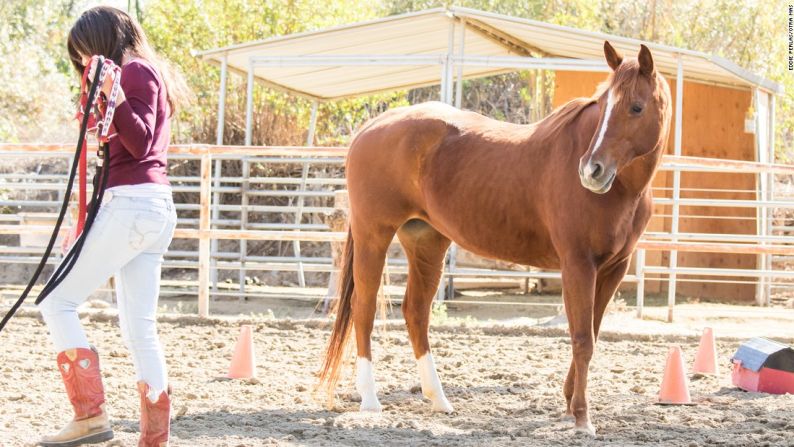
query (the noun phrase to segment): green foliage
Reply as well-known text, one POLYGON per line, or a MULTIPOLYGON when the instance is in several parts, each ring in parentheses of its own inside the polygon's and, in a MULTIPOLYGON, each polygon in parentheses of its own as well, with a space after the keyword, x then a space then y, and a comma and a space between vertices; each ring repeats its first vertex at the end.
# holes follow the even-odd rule
POLYGON ((454 317, 449 315, 446 303, 434 301, 431 306, 430 322, 434 325, 443 325, 472 326, 476 325, 477 320, 470 315, 468 315, 461 317, 454 317))
POLYGON ((76 2, 67 2, 60 0, 45 0, 34 2, 23 0, 4 0, 0 5, 0 77, 3 81, 0 85, 0 142, 29 141, 61 142, 68 139, 70 122, 74 112, 72 97, 76 84, 73 79, 64 44, 64 31, 73 14, 76 2))
POLYGON ((431 323, 436 324, 443 324, 449 321, 449 317, 447 312, 447 308, 446 304, 442 302, 438 302, 434 301, 431 307, 431 312, 430 319, 431 323))
MULTIPOLYGON (((168 59, 187 75, 188 82, 196 94, 196 103, 180 112, 177 139, 184 141, 215 142, 219 72, 191 54, 191 50, 203 50, 298 32, 314 30, 376 17, 376 11, 368 0, 273 1, 249 0, 232 2, 221 0, 161 0, 148 7, 143 25, 151 42, 159 53, 168 59)), ((255 111, 253 144, 303 144, 305 131, 309 119, 310 103, 303 99, 288 95, 257 85, 254 94, 255 111)), ((321 143, 334 144, 336 135, 341 132, 348 135, 357 124, 370 116, 372 109, 381 110, 400 95, 392 94, 370 98, 350 100, 323 105, 319 112, 318 127, 321 143)), ((238 76, 230 76, 227 98, 225 141, 238 144, 243 142, 245 99, 245 80, 238 76)))
MULTIPOLYGON (((786 69, 786 5, 756 0, 447 0, 126 0, 115 1, 116 6, 127 6, 142 23, 155 50, 184 74, 196 100, 180 112, 173 126, 176 142, 215 142, 219 70, 192 55, 190 50, 202 50, 424 9, 456 5, 658 42, 718 55, 784 85, 787 92, 777 99, 777 148, 782 157, 794 151, 794 77, 786 69)), ((74 133, 65 126, 72 117, 76 78, 70 69, 65 50, 65 34, 82 9, 100 2, 92 0, 5 0, 0 3, 0 77, 0 141, 65 141, 74 133)), ((553 73, 523 72, 466 82, 464 106, 504 119, 519 122, 535 121, 549 111, 554 79, 553 73)), ((320 144, 343 144, 362 122, 390 107, 439 97, 436 87, 320 104, 316 142, 320 144)), ((284 94, 258 85, 255 90, 255 144, 304 144, 311 105, 307 100, 284 94)), ((239 145, 244 139, 245 79, 230 75, 227 101, 225 142, 239 145)))

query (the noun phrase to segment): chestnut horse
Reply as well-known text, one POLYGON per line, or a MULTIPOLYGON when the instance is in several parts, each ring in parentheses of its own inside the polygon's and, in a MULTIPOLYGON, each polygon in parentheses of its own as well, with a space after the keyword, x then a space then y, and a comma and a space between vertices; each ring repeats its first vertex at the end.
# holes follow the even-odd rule
POLYGON ((564 301, 574 354, 563 389, 567 404, 566 414, 575 418, 576 429, 595 434, 588 413, 586 390, 589 365, 605 308, 626 272, 632 252, 651 215, 651 182, 666 145, 671 115, 668 84, 655 69, 650 51, 643 44, 637 58, 623 59, 608 42, 604 43, 605 58, 612 72, 593 97, 571 100, 535 125, 509 124, 436 102, 389 110, 366 124, 351 143, 346 163, 350 218, 337 315, 321 375, 322 382, 332 391, 336 384, 352 320, 357 347, 356 388, 361 396, 361 411, 379 411, 370 346, 378 292, 386 254, 396 232, 408 258, 409 274, 402 308, 418 368, 423 394, 430 400, 434 411, 451 412, 452 408, 443 391, 430 350, 428 334, 430 308, 438 286, 446 250, 452 241, 478 255, 542 268, 561 269, 564 301))

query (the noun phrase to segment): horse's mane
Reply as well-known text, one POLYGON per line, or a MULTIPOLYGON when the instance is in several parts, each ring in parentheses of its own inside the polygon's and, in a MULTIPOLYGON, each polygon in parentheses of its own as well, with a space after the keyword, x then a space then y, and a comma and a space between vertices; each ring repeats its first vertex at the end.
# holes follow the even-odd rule
POLYGON ((563 129, 575 121, 581 112, 589 106, 596 103, 599 99, 607 90, 615 77, 613 72, 606 80, 600 83, 592 96, 588 97, 582 97, 573 99, 553 110, 550 115, 539 121, 534 124, 535 132, 539 137, 557 137, 563 129))
POLYGON ((580 97, 569 101, 556 109, 548 116, 535 124, 535 133, 539 136, 556 136, 569 124, 573 122, 585 108, 597 101, 597 97, 580 97))

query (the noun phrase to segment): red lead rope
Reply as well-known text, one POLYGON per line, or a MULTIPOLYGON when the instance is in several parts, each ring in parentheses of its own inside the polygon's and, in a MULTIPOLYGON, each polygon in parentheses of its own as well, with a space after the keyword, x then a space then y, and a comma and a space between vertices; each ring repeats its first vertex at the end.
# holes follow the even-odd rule
POLYGON ((78 209, 78 218, 75 235, 82 233, 85 223, 85 219, 87 211, 87 144, 84 140, 78 170, 79 186, 78 209))
MULTIPOLYGON (((109 134, 115 109, 118 92, 120 88, 121 69, 109 59, 105 59, 101 65, 99 79, 100 86, 104 81, 106 76, 111 73, 113 85, 108 99, 102 95, 98 95, 94 104, 88 105, 88 76, 90 68, 98 60, 98 56, 92 56, 92 62, 86 66, 82 77, 80 103, 75 117, 78 121, 83 119, 84 113, 89 113, 88 132, 97 130, 97 137, 100 143, 107 143, 114 134, 109 134), (91 109, 94 105, 98 110, 92 113, 91 109), (101 120, 97 121, 97 116, 102 116, 101 120)), ((75 237, 83 231, 87 212, 87 143, 84 139, 81 155, 79 162, 78 177, 79 192, 78 197, 78 216, 75 237)), ((103 158, 101 154, 97 161, 101 163, 103 158)))

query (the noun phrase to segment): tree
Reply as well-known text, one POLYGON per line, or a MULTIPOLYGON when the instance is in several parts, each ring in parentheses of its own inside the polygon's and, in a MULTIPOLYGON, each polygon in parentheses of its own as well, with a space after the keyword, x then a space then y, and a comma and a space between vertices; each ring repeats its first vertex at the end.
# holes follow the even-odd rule
MULTIPOLYGON (((786 93, 777 99, 777 148, 782 156, 794 150, 794 78, 786 69, 785 14, 772 3, 760 0, 464 0, 234 0, 126 0, 127 8, 141 21, 155 49, 183 73, 196 96, 195 103, 183 109, 173 124, 176 142, 215 142, 219 71, 191 55, 190 51, 214 48, 242 42, 339 25, 389 15, 453 4, 580 28, 638 38, 719 55, 761 75, 785 84, 786 93)), ((65 38, 69 27, 83 8, 98 3, 93 0, 39 0, 7 0, 0 3, 0 74, 5 81, 0 87, 0 139, 5 141, 58 140, 70 139, 66 124, 71 119, 76 83, 65 54, 65 38)), ((466 82, 466 106, 515 122, 533 121, 548 113, 553 86, 553 73, 525 72, 466 82)), ((321 104, 317 142, 329 144, 343 143, 362 122, 391 106, 438 97, 436 87, 321 104)), ((308 101, 256 86, 254 98, 257 112, 254 141, 260 144, 303 144, 311 106, 308 101)), ((227 100, 226 142, 242 143, 244 130, 245 84, 239 76, 231 76, 227 100)))
POLYGON ((4 79, 0 86, 0 141, 37 141, 62 142, 68 140, 71 134, 70 123, 74 113, 72 94, 76 93, 77 83, 67 59, 64 38, 68 25, 78 6, 77 1, 43 0, 35 3, 24 0, 7 0, 0 3, 0 79, 4 79))

